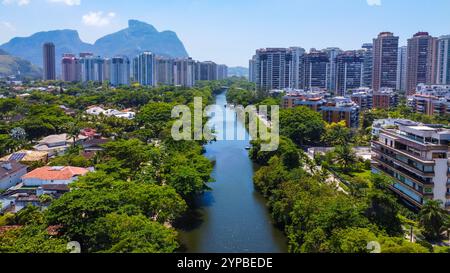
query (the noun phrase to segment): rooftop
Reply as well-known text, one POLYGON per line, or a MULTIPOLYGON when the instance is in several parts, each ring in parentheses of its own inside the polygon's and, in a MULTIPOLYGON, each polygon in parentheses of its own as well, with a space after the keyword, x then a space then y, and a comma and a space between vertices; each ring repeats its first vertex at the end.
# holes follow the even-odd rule
POLYGON ((29 179, 52 180, 67 180, 77 176, 82 176, 88 173, 90 171, 85 168, 73 167, 69 166, 65 167, 59 166, 61 167, 55 167, 48 166, 36 169, 23 176, 22 179, 29 179))

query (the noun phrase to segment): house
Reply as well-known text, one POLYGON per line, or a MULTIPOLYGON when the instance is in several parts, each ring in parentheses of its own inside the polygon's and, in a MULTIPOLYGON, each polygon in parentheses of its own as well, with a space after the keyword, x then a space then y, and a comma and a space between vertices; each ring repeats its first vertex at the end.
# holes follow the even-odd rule
POLYGON ((68 136, 70 135, 66 134, 62 134, 58 135, 51 135, 44 138, 40 140, 36 146, 34 146, 34 150, 46 152, 51 156, 62 154, 71 146, 73 145, 73 139, 68 136))
POLYGON ((67 185, 77 180, 79 176, 80 177, 85 175, 92 170, 85 168, 74 167, 68 166, 58 166, 54 167, 50 166, 46 166, 41 168, 38 168, 22 176, 22 182, 25 187, 38 187, 46 185, 67 185))
POLYGON ((0 162, 0 190, 6 190, 16 185, 21 182, 21 177, 27 173, 27 166, 19 163, 15 161, 3 161, 5 162, 0 162))
POLYGON ((37 162, 46 163, 48 162, 48 152, 42 151, 36 151, 23 150, 16 152, 6 156, 2 158, 0 158, 0 162, 5 161, 12 161, 24 163, 33 163, 37 162))
POLYGON ((106 113, 104 112, 106 111, 102 108, 98 106, 90 106, 86 111, 87 114, 92 115, 98 115, 106 113))

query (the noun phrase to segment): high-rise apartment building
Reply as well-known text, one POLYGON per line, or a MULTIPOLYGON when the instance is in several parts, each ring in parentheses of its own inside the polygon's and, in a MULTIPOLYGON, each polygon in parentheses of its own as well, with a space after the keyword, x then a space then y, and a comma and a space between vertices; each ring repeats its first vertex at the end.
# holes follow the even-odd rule
POLYGON ((268 91, 275 89, 281 89, 288 88, 290 83, 290 65, 292 58, 291 52, 285 48, 268 48, 257 50, 256 55, 256 82, 257 88, 261 90, 268 91))
POLYGON ((227 66, 222 64, 223 65, 217 65, 217 80, 223 80, 227 78, 228 78, 228 68, 227 66))
POLYGON ((407 64, 407 94, 410 95, 414 94, 418 84, 431 84, 435 83, 436 76, 436 53, 437 39, 431 36, 426 32, 417 32, 412 38, 408 40, 408 46, 407 53, 408 57, 407 64))
POLYGON ((111 81, 111 64, 112 60, 109 58, 105 58, 104 61, 103 77, 103 81, 111 81))
POLYGON ((373 44, 371 43, 366 43, 362 45, 364 63, 363 82, 363 86, 366 87, 370 88, 374 85, 372 84, 373 68, 373 44))
POLYGON ((372 157, 372 169, 374 173, 381 173, 389 176, 394 182, 389 186, 394 192, 414 206, 420 208, 429 200, 440 200, 447 209, 450 210, 449 163, 449 154, 450 130, 437 125, 429 126, 409 121, 398 121, 395 126, 386 127, 381 129, 378 137, 372 141, 372 152, 376 155, 372 157))
POLYGON ((301 77, 302 89, 309 90, 316 88, 322 89, 326 89, 330 86, 328 85, 329 75, 329 58, 327 53, 322 51, 318 51, 312 50, 310 53, 303 55, 301 65, 301 77))
POLYGON ((52 43, 45 43, 43 46, 43 80, 56 80, 56 66, 55 61, 56 63, 55 54, 55 45, 52 43))
POLYGON ((135 81, 137 81, 140 85, 145 86, 156 86, 156 75, 157 73, 155 68, 156 64, 156 57, 153 53, 149 52, 143 52, 134 58, 133 62, 134 74, 135 81))
POLYGON ((256 68, 257 60, 257 56, 255 55, 251 57, 253 58, 249 60, 249 82, 256 83, 256 75, 257 71, 256 68))
POLYGON ((384 87, 389 88, 396 88, 397 82, 398 51, 399 37, 395 36, 390 32, 382 32, 374 39, 373 44, 373 69, 372 84, 374 91, 377 91, 384 87))
POLYGON ((336 56, 335 60, 336 66, 336 90, 335 94, 340 96, 344 96, 347 94, 347 90, 356 88, 363 87, 364 65, 364 61, 363 52, 359 51, 346 51, 336 56))
POLYGON ((174 83, 174 61, 173 59, 158 57, 156 59, 156 81, 158 85, 173 85, 174 83))
POLYGON ((289 79, 289 87, 295 89, 299 89, 301 85, 301 65, 302 57, 305 53, 305 49, 304 49, 300 47, 290 47, 289 50, 291 54, 291 60, 289 66, 289 74, 290 72, 289 79))
POLYGON ((397 81, 397 85, 396 89, 400 91, 406 91, 407 87, 407 57, 408 59, 407 50, 407 46, 399 47, 398 58, 397 81))
POLYGON ((76 82, 81 80, 81 74, 79 62, 75 55, 73 54, 68 54, 68 53, 63 55, 61 62, 61 67, 62 71, 61 78, 62 81, 71 82, 76 82))
POLYGON ((79 62, 81 69, 80 68, 81 74, 81 81, 85 83, 90 81, 94 82, 101 83, 104 81, 104 59, 100 57, 96 57, 94 56, 90 53, 81 53, 80 56, 79 62))
POLYGON ((186 58, 188 59, 176 59, 174 62, 174 83, 175 85, 180 86, 191 87, 195 85, 195 72, 196 62, 190 58, 186 58))
POLYGON ((110 84, 113 86, 129 85, 130 83, 130 62, 127 56, 118 56, 111 59, 111 63, 110 65, 111 69, 110 78, 110 84))
POLYGON ((328 90, 336 93, 336 89, 337 81, 336 83, 337 69, 337 56, 343 52, 340 48, 332 47, 331 48, 327 48, 323 50, 322 51, 327 53, 329 61, 328 67, 328 71, 327 76, 328 74, 327 85, 328 83, 327 88, 328 90))
POLYGON ((450 35, 445 35, 447 36, 442 36, 438 38, 437 45, 437 58, 436 83, 439 84, 450 84, 450 35))

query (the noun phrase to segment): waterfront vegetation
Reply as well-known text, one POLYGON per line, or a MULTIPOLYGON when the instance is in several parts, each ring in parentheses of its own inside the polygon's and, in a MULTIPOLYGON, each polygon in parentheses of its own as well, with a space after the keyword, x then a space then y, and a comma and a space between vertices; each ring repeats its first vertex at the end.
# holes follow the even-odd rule
MULTIPOLYGON (((368 146, 371 139, 371 127, 374 120, 384 118, 406 118, 421 122, 446 124, 450 122, 449 117, 429 117, 411 112, 404 102, 395 109, 362 111, 361 116, 361 127, 357 130, 350 130, 343 122, 330 124, 323 122, 320 114, 305 107, 280 110, 280 148, 275 152, 261 152, 259 141, 253 141, 250 157, 262 167, 255 173, 254 180, 255 186, 266 198, 275 223, 286 232, 289 242, 289 251, 296 253, 322 252, 343 253, 365 253, 373 250, 367 248, 368 242, 379 242, 382 253, 413 253, 450 252, 450 248, 437 245, 444 239, 443 234, 449 227, 449 216, 436 202, 430 202, 418 213, 409 209, 388 189, 391 182, 388 177, 372 174, 370 162, 359 159, 352 148, 358 145, 368 146), (303 148, 312 146, 327 146, 333 149, 312 159, 305 154, 303 148), (413 230, 413 242, 409 239, 411 226, 413 230), (338 183, 330 177, 337 178, 338 183)), ((263 95, 251 89, 234 88, 229 91, 228 98, 236 104, 257 104, 264 101, 269 105, 280 105, 280 95, 274 96, 263 95)))
POLYGON ((114 89, 90 84, 86 86, 70 85, 51 92, 33 91, 29 96, 15 97, 16 93, 11 90, 2 90, 8 98, 0 99, 0 152, 2 156, 20 149, 31 148, 36 141, 47 135, 63 133, 75 137, 82 128, 90 128, 113 140, 103 145, 104 150, 89 160, 81 155, 79 146, 71 147, 65 155, 51 159, 49 165, 69 165, 83 167, 94 167, 96 171, 88 174, 71 185, 72 190, 57 200, 42 199, 42 203, 51 201, 49 208, 43 211, 30 206, 16 214, 6 214, 0 217, 0 227, 8 227, 0 234, 0 252, 67 252, 66 245, 70 240, 80 242, 82 252, 102 252, 125 253, 133 252, 168 253, 176 251, 179 247, 177 231, 170 224, 185 213, 192 198, 208 189, 207 183, 211 182, 212 163, 203 156, 203 141, 173 141, 169 134, 172 124, 171 111, 174 106, 180 104, 192 106, 193 97, 202 97, 204 104, 210 104, 213 94, 222 85, 204 84, 194 88, 168 87, 146 88, 137 86, 114 89), (130 120, 101 116, 90 116, 83 113, 90 105, 100 105, 117 109, 131 108, 138 113, 134 120, 130 120), (72 110, 70 114, 66 113, 61 105, 72 110), (56 233, 49 232, 48 227, 57 229, 56 233))

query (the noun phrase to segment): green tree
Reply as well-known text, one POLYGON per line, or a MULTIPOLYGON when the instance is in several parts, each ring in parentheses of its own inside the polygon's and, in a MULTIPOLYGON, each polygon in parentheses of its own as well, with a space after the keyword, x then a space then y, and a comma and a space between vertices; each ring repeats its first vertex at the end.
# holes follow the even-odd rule
POLYGON ((442 207, 442 202, 434 200, 428 200, 424 205, 421 210, 419 214, 419 219, 420 226, 424 229, 423 233, 427 239, 432 240, 440 240, 441 236, 446 223, 448 223, 448 215, 446 211, 442 207))
POLYGON ((304 107, 295 107, 297 108, 286 109, 280 110, 280 133, 283 135, 288 137, 293 140, 296 144, 301 145, 308 144, 312 144, 320 142, 321 137, 325 130, 325 126, 320 114, 308 108, 304 107))

